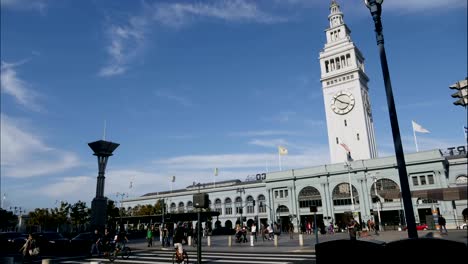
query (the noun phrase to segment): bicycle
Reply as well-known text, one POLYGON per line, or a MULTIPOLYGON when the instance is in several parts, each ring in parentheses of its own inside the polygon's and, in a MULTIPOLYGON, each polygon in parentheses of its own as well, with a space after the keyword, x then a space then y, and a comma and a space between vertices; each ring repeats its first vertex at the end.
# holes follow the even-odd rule
POLYGON ((128 259, 132 253, 130 248, 123 243, 122 246, 121 250, 118 244, 117 246, 116 243, 112 243, 110 246, 110 250, 108 252, 108 258, 110 262, 112 262, 119 256, 121 256, 122 259, 128 259))
POLYGON ((178 251, 178 247, 176 245, 175 248, 175 253, 173 254, 172 261, 173 264, 177 263, 178 264, 182 263, 187 264, 189 264, 189 260, 188 255, 185 249, 184 248, 182 254, 181 255, 178 251))

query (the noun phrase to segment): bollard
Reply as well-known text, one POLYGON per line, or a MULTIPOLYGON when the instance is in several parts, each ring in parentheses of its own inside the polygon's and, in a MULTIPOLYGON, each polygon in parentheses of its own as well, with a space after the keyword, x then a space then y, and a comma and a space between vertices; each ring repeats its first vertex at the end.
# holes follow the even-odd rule
POLYGON ((275 233, 274 238, 274 246, 277 247, 278 245, 278 237, 275 233))
POLYGON ((211 247, 211 236, 207 236, 207 246, 210 247, 211 247))
POLYGON ((192 244, 192 237, 190 236, 188 236, 188 246, 191 246, 192 244))
POLYGON ((100 262, 98 261, 94 261, 90 262, 90 264, 100 264, 100 262))
POLYGON ((301 234, 303 233, 299 234, 299 245, 302 246, 304 245, 303 238, 303 234, 301 234))
POLYGON ((232 237, 230 236, 228 236, 228 246, 231 247, 232 245, 232 237))
POLYGON ((250 235, 250 246, 254 246, 254 236, 252 235, 250 235))
POLYGON ((45 264, 52 264, 53 263, 51 259, 42 259, 42 262, 40 263, 45 264))

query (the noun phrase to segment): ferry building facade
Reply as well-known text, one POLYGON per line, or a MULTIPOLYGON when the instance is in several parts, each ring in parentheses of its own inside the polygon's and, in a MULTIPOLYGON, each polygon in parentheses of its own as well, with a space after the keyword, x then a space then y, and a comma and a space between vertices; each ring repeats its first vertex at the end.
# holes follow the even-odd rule
MULTIPOLYGON (((193 212, 193 194, 200 192, 209 193, 210 210, 219 212, 219 216, 212 220, 215 227, 220 226, 233 227, 237 223, 279 223, 284 229, 291 221, 296 229, 317 218, 318 223, 326 225, 332 222, 339 226, 345 223, 350 213, 363 222, 372 219, 388 229, 403 226, 405 223, 396 158, 392 156, 378 158, 368 84, 369 79, 365 72, 363 55, 351 40, 350 30, 345 23, 340 7, 336 2, 332 1, 328 18, 330 27, 326 29, 326 43, 319 55, 321 70, 321 78, 325 107, 331 164, 269 173, 257 174, 255 179, 244 181, 237 180, 188 186, 184 189, 178 190, 146 194, 140 197, 124 200, 122 205, 127 208, 139 205, 154 204, 161 200, 168 206, 167 210, 172 213, 193 212)), ((447 218, 447 228, 456 227, 464 221, 463 210, 467 211, 467 146, 460 146, 443 150, 433 150, 406 154, 405 158, 412 197, 414 214, 418 223, 433 223, 433 214, 440 214, 447 218)))

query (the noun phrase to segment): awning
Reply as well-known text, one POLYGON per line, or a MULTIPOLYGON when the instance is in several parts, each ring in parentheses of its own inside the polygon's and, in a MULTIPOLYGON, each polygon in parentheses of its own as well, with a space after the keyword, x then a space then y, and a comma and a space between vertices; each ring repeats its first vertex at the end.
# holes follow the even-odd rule
MULTIPOLYGON (((452 187, 444 188, 433 189, 421 190, 417 190, 411 191, 411 196, 415 198, 431 199, 436 200, 442 201, 465 200, 467 199, 467 186, 465 185, 463 186, 452 187)), ((397 199, 401 198, 400 190, 378 190, 378 194, 385 199, 397 199)))
POLYGON ((443 188, 424 190, 420 190, 412 191, 412 197, 432 199, 442 201, 465 200, 467 199, 467 186, 465 185, 463 186, 443 188))

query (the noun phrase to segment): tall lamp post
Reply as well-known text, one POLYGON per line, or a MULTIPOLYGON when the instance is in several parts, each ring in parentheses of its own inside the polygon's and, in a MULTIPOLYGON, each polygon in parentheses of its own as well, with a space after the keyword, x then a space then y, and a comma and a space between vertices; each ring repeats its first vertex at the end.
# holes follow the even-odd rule
POLYGON ((389 72, 384 44, 384 40, 382 31, 381 14, 383 0, 364 0, 366 5, 369 9, 375 24, 375 29, 377 42, 381 63, 386 93, 388 108, 390 119, 394 144, 395 151, 400 181, 404 207, 406 218, 408 234, 409 238, 417 238, 418 236, 416 228, 415 218, 411 198, 411 193, 408 180, 403 148, 402 145, 398 121, 392 89, 389 72))
POLYGON ((91 213, 91 224, 93 228, 103 229, 106 223, 107 215, 106 211, 107 209, 107 199, 104 195, 105 176, 104 176, 107 163, 109 157, 113 155, 113 151, 119 146, 119 144, 103 140, 99 140, 94 142, 88 143, 89 147, 93 150, 94 154, 98 159, 98 173, 96 191, 96 197, 92 200, 91 213))

